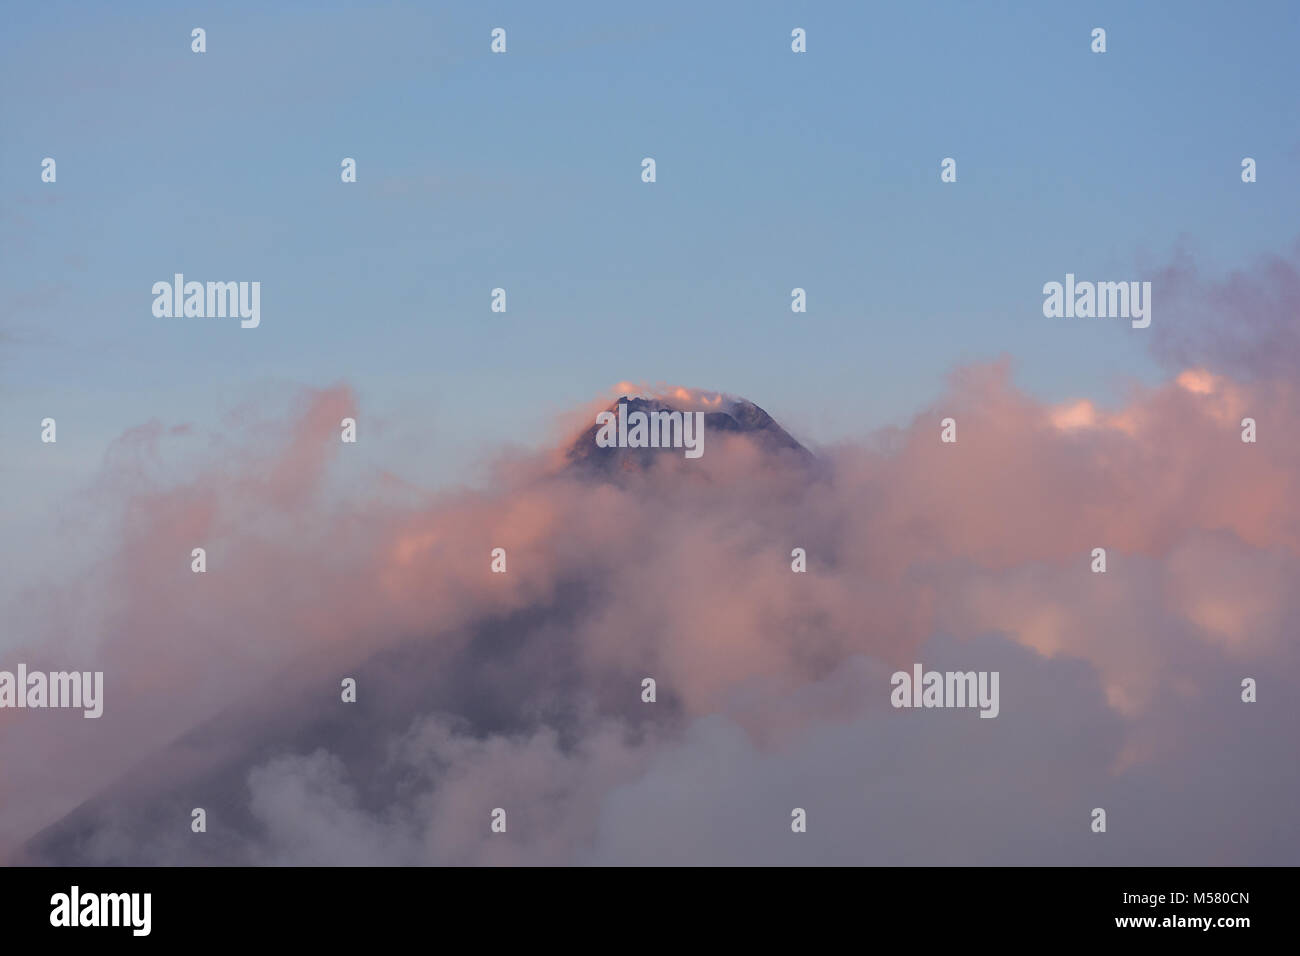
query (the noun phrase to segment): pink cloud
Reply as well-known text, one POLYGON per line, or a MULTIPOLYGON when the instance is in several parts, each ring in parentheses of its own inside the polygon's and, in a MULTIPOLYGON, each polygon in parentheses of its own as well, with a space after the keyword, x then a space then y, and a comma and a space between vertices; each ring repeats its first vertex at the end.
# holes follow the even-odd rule
MULTIPOLYGON (((1012 643, 1015 672, 1044 681, 1076 664, 1095 678, 1074 704, 1093 716, 1095 765, 1118 779, 1183 752, 1189 741, 1169 712, 1231 697, 1244 672, 1296 684, 1292 631, 1300 615, 1292 585, 1300 568, 1300 454, 1286 436, 1300 409, 1290 378, 1241 379, 1197 365, 1111 409, 1084 399, 1048 407, 1015 388, 1005 361, 958 369, 944 395, 906 426, 826 452, 820 471, 764 454, 743 435, 715 435, 699 461, 671 460, 612 482, 562 472, 551 454, 509 460, 485 488, 424 498, 377 480, 372 498, 342 500, 327 493, 330 463, 340 455, 339 420, 358 411, 346 387, 305 394, 295 416, 280 429, 245 421, 243 442, 221 442, 215 457, 182 479, 156 477, 172 445, 194 436, 152 424, 125 434, 106 462, 96 502, 114 502, 120 518, 113 547, 89 577, 53 583, 28 618, 41 623, 17 657, 35 667, 105 669, 109 686, 104 719, 0 711, 0 845, 13 846, 191 728, 202 729, 168 767, 143 775, 155 787, 198 779, 254 747, 276 749, 280 723, 331 707, 339 678, 403 653, 424 666, 389 667, 362 692, 423 702, 376 742, 428 779, 400 832, 437 857, 464 862, 565 862, 592 850, 603 818, 637 804, 619 790, 700 759, 693 746, 719 746, 759 777, 791 747, 878 712, 888 689, 858 682, 860 661, 874 675, 921 660, 939 636, 986 656, 990 634, 1012 643), (538 834, 550 812, 565 819, 554 835, 512 849, 456 835, 493 799, 524 803, 532 785, 562 795, 519 815, 538 834), (446 694, 480 683, 518 728, 479 734, 445 721, 446 694), (637 731, 640 679, 653 675, 662 695, 660 723, 637 731), (727 720, 749 743, 698 731, 709 720, 727 720), (192 574, 188 554, 199 542, 208 549, 208 573, 192 574), (1259 420, 1259 442, 1240 442, 1240 416, 1259 420), (1107 575, 1089 572, 1092 548, 1108 549, 1107 575), (957 420, 957 444, 939 442, 941 418, 957 420), (490 573, 489 552, 506 548, 509 572, 490 573), (807 549, 808 573, 791 573, 793 548, 807 549), (245 714, 238 734, 223 716, 245 714)), ((408 844, 364 814, 345 760, 295 751, 286 738, 277 756, 248 767, 248 811, 268 828, 278 857, 337 861, 370 844, 387 860, 408 844)), ((132 842, 101 826, 97 846, 110 855, 132 842)), ((1046 785, 1025 766, 1018 787, 1046 785)), ((1031 721, 1020 746, 1039 747, 1031 721)))

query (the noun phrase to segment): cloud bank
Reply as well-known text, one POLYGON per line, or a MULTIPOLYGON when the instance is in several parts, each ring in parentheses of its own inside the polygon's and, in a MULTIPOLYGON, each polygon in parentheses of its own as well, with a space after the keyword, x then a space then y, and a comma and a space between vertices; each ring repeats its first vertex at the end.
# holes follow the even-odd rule
MULTIPOLYGON (((304 392, 297 407, 270 421, 236 416, 220 439, 151 424, 119 439, 83 507, 111 531, 112 547, 93 565, 26 598, 14 617, 27 640, 10 654, 36 668, 105 670, 105 716, 0 710, 0 854, 12 861, 70 863, 454 864, 1281 864, 1300 859, 1296 728, 1299 724, 1300 447, 1292 439, 1300 408, 1295 369, 1246 337, 1225 351, 1189 324, 1169 355, 1193 357, 1211 345, 1225 362, 1180 366, 1163 387, 1133 390, 1121 406, 1045 405, 1015 388, 1006 361, 959 368, 942 396, 907 425, 820 452, 821 469, 766 454, 742 434, 716 437, 703 458, 601 481, 564 471, 554 450, 504 459, 484 487, 432 495, 383 474, 340 494, 331 476, 359 447, 339 443, 339 419, 362 414, 347 387, 304 392), (1001 716, 983 721, 972 711, 891 709, 889 675, 916 662, 938 670, 1000 670, 1001 716), (190 548, 207 547, 208 572, 190 572, 190 548), (941 418, 957 419, 958 443, 939 442, 941 418), (191 808, 207 809, 208 833, 190 833, 191 808), (1089 832, 1092 808, 1107 809, 1108 833, 1089 832), (340 679, 357 678, 357 703, 340 702, 340 679), (508 573, 490 573, 491 549, 506 549, 508 573), (1259 441, 1241 442, 1241 418, 1257 419, 1259 441), (1259 681, 1259 702, 1240 701, 1244 677, 1259 681), (808 811, 808 833, 791 833, 793 807, 808 811), (791 573, 791 549, 806 549, 808 573, 791 573), (1107 549, 1107 573, 1090 572, 1095 547, 1107 549), (488 829, 496 807, 508 812, 507 833, 488 829), (642 678, 657 681, 658 701, 641 702, 642 678)), ((1202 290, 1206 306, 1262 317, 1255 336, 1273 343, 1294 335, 1294 267, 1269 267, 1202 290)))

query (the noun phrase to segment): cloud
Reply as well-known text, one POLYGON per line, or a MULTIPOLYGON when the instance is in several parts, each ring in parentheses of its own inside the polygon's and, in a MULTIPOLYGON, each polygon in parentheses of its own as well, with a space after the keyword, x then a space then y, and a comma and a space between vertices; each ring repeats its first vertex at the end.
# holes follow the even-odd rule
POLYGON ((1300 619, 1300 451, 1284 436, 1300 412, 1294 371, 1245 350, 1247 376, 1201 362, 1109 409, 1086 399, 1047 406, 1015 388, 1005 361, 959 368, 938 400, 907 425, 824 451, 820 470, 765 452, 742 433, 711 438, 705 457, 605 479, 555 469, 557 454, 512 455, 482 487, 430 495, 407 483, 376 480, 368 494, 341 495, 329 478, 341 454, 337 422, 358 409, 347 387, 306 392, 280 417, 237 416, 220 437, 152 423, 122 435, 83 507, 113 522, 101 561, 27 599, 19 619, 29 636, 15 661, 106 671, 105 717, 0 710, 0 850, 36 862, 475 863, 1255 863, 1294 860, 1300 841, 1288 814, 1300 796, 1294 739, 1300 684, 1294 638, 1300 619), (1001 671, 1001 716, 984 721, 971 711, 896 711, 888 706, 889 673, 918 661, 939 669, 1001 671), (1111 834, 1087 830, 1092 807, 1108 809, 1111 834), (189 833, 189 811, 208 809, 209 833, 189 833), (1239 701, 1242 677, 1259 680, 1259 704, 1239 701), (809 833, 789 832, 792 807, 809 810, 809 833), (1259 420, 1260 441, 1240 442, 1241 416, 1259 420), (208 573, 190 572, 190 548, 208 548, 208 573), (941 418, 957 419, 958 443, 939 442, 941 418), (340 702, 341 677, 357 678, 357 703, 340 702), (489 832, 492 808, 507 809, 507 834, 489 832), (1094 547, 1108 549, 1107 573, 1089 571, 1094 547), (507 549, 508 573, 490 573, 494 547, 507 549), (791 573, 791 549, 807 550, 808 573, 791 573), (657 680, 657 703, 640 701, 642 678, 657 680))
POLYGON ((663 383, 650 384, 642 383, 638 384, 624 381, 614 386, 610 391, 616 396, 640 397, 660 400, 671 403, 674 407, 686 411, 706 411, 718 409, 730 401, 735 401, 736 397, 720 392, 716 392, 663 383))
POLYGON ((1161 300, 1161 311, 1169 317, 1153 340, 1154 353, 1175 369, 1203 365, 1245 379, 1288 379, 1294 382, 1295 357, 1300 354, 1300 239, 1285 254, 1269 257, 1221 278, 1206 277, 1190 252, 1182 251, 1153 277, 1153 289, 1161 300))

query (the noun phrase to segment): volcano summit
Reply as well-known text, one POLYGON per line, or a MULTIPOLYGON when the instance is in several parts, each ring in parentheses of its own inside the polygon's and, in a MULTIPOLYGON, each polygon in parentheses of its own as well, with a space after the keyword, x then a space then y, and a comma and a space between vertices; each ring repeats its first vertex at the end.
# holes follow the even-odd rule
POLYGON ((693 400, 677 404, 660 397, 631 397, 624 395, 609 408, 596 414, 594 423, 567 450, 566 457, 570 465, 584 471, 603 473, 644 470, 652 466, 665 449, 682 448, 687 459, 698 459, 704 452, 704 436, 744 436, 765 452, 792 455, 804 462, 812 462, 813 455, 790 435, 763 409, 749 401, 719 395, 712 401, 693 400))

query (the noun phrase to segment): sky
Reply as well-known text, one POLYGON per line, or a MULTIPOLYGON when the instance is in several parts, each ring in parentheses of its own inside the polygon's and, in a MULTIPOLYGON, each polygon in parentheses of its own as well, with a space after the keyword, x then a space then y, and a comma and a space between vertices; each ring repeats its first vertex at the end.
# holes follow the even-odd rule
MULTIPOLYGON (((1177 319, 1157 309, 1152 330, 1042 318, 1042 284, 1070 273, 1118 280, 1145 275, 1185 248, 1224 272, 1293 241, 1300 142, 1293 91, 1296 11, 1292 4, 1096 4, 1083 11, 1055 5, 863 4, 470 4, 132 4, 130 11, 58 2, 7 8, 0 91, 4 313, 5 444, 56 411, 83 464, 125 428, 150 419, 215 421, 223 410, 280 385, 351 383, 372 415, 392 419, 381 453, 425 482, 459 481, 485 445, 537 443, 551 414, 626 382, 673 382, 745 395, 814 444, 905 421, 959 361, 1010 354, 1020 383, 1042 397, 1115 396, 1127 380, 1155 381, 1147 343, 1177 319), (262 281, 262 327, 154 319, 151 284, 181 271, 194 278, 262 281), (1259 162, 1259 182, 1242 185, 1238 165, 1247 154, 1259 162), (488 52, 492 27, 508 29, 507 55, 488 52), (809 53, 790 53, 792 26, 808 30, 809 53), (808 313, 790 313, 790 289, 807 289, 808 313), (340 183, 342 157, 358 160, 358 183, 340 183), (939 182, 942 158, 958 160, 958 183, 939 182), (1090 52, 1090 30, 1108 29, 1108 52, 1090 52), (488 310, 493 287, 507 289, 508 313, 488 310), (190 52, 189 30, 207 30, 208 52, 190 52), (656 158, 658 182, 640 182, 642 157, 656 158), (57 184, 38 178, 44 156, 58 161, 57 184)), ((20 480, 39 488, 48 476, 25 469, 20 480)))
MULTIPOLYGON (((115 508, 254 443, 275 443, 320 394, 357 413, 361 452, 332 470, 336 498, 375 494, 375 476, 430 494, 485 483, 502 455, 546 451, 571 410, 617 396, 620 381, 714 389, 754 400, 810 449, 829 452, 896 432, 911 440, 969 394, 958 369, 1006 367, 1006 389, 1043 408, 1071 403, 1164 421, 1165 390, 1188 362, 1218 358, 1214 417, 1287 364, 1300 226, 1300 128, 1296 99, 1300 9, 1291 3, 901 4, 820 3, 104 4, 7 4, 0 21, 0 599, 36 608, 31 592, 102 560, 131 560, 116 548, 115 508), (1154 282, 1151 327, 1110 319, 1046 319, 1041 287, 1072 272, 1081 280, 1154 282), (180 272, 192 281, 261 281, 261 323, 153 316, 151 286, 180 272), (45 417, 58 420, 57 445, 38 441, 45 417), (507 54, 489 51, 494 27, 507 30, 507 54), (792 28, 807 30, 807 53, 791 53, 792 28), (342 158, 356 159, 357 183, 340 182, 342 158), (1257 160, 1258 182, 1241 182, 1241 159, 1257 160), (807 290, 807 313, 790 311, 792 288, 807 290), (1106 28, 1107 52, 1090 51, 1092 28, 1106 28), (489 310, 495 287, 507 289, 508 312, 489 310), (41 182, 42 158, 57 160, 57 182, 41 182), (192 28, 206 29, 206 53, 190 51, 192 28), (957 182, 940 182, 943 158, 956 159, 957 182), (641 181, 642 158, 656 159, 657 182, 641 181), (1264 315, 1281 335, 1255 335, 1264 315)), ((1254 545, 1286 549, 1255 514, 1245 535, 1254 545)), ((1208 535, 1225 522, 1198 512, 1187 524, 1208 535)), ((21 646, 33 633, 0 634, 0 650, 21 646)), ((1004 395, 999 377, 973 393, 1004 395)), ((1007 503, 994 493, 970 508, 1007 503)))

